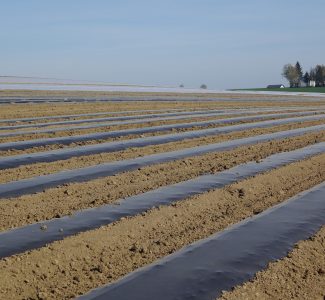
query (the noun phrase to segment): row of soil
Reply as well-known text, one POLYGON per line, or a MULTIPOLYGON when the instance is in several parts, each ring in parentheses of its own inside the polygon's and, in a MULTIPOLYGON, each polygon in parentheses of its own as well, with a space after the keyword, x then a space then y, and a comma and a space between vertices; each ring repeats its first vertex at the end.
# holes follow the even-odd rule
MULTIPOLYGON (((160 124, 160 122, 167 122, 171 124, 175 122, 186 120, 209 118, 218 118, 218 115, 214 116, 199 115, 193 116, 185 116, 178 120, 173 117, 149 118, 143 120, 131 120, 107 122, 101 121, 97 123, 69 125, 62 126, 62 125, 51 126, 44 128, 28 128, 24 130, 19 129, 17 130, 5 130, 0 132, 5 136, 0 139, 6 138, 7 133, 9 139, 12 132, 12 137, 21 136, 26 140, 30 135, 33 139, 38 136, 59 136, 72 135, 73 132, 78 132, 85 133, 89 132, 93 130, 95 131, 110 128, 133 128, 133 126, 145 126, 152 123, 156 124, 160 124), (88 128, 78 128, 78 127, 86 126, 88 128)), ((222 115, 219 117, 223 117, 222 115)), ((18 139, 21 140, 21 138, 18 139)))
MULTIPOLYGON (((235 114, 216 116, 212 116, 208 117, 203 115, 193 116, 186 118, 172 120, 168 120, 147 121, 139 123, 108 125, 107 126, 90 128, 85 129, 71 128, 71 126, 67 126, 65 130, 54 132, 46 132, 24 133, 16 136, 0 137, 0 143, 14 142, 24 140, 28 140, 46 138, 54 138, 71 136, 94 133, 111 131, 114 130, 119 130, 139 128, 157 126, 174 124, 187 123, 191 123, 196 122, 213 120, 226 119, 236 117, 254 116, 265 115, 271 115, 276 113, 272 111, 253 113, 245 113, 241 115, 235 114)), ((280 113, 287 113, 300 112, 299 110, 293 111, 284 111, 280 113)), ((273 116, 268 119, 276 119, 273 116)), ((294 114, 289 116, 294 118, 294 114)), ((280 114, 280 116, 276 118, 283 118, 280 114)))
POLYGON ((325 295, 325 257, 324 253, 325 247, 325 225, 315 235, 308 240, 299 242, 293 250, 283 259, 269 264, 268 268, 264 271, 258 272, 253 280, 235 288, 233 291, 224 293, 219 299, 227 300, 246 299, 299 299, 309 300, 310 299, 323 299, 325 295))
MULTIPOLYGON (((102 122, 115 122, 125 123, 134 121, 138 122, 151 121, 161 119, 173 118, 178 118, 186 116, 189 118, 193 115, 204 115, 208 117, 212 113, 220 115, 221 113, 225 113, 225 110, 187 110, 185 111, 177 111, 167 112, 152 114, 140 114, 123 116, 105 117, 90 118, 85 118, 78 120, 71 120, 48 122, 43 122, 32 124, 22 124, 14 125, 10 124, 5 126, 1 126, 0 129, 8 133, 12 132, 14 133, 22 129, 24 130, 29 129, 35 130, 40 128, 45 129, 51 128, 52 129, 58 126, 64 126, 68 129, 67 125, 73 127, 80 124, 85 125, 91 125, 98 124, 102 122)), ((233 111, 234 112, 239 110, 227 110, 228 113, 233 111)), ((317 108, 316 111, 322 111, 317 108)), ((263 109, 264 111, 269 109, 263 109)), ((242 111, 240 109, 240 114, 242 111)))
MULTIPOLYGON (((143 300, 145 291, 145 298, 158 300, 173 299, 203 299, 207 300, 221 296, 222 292, 248 281, 258 272, 266 269, 268 263, 277 259, 282 259, 300 241, 309 239, 313 235, 325 224, 325 204, 324 200, 325 188, 324 182, 304 192, 251 218, 248 218, 225 230, 193 244, 178 251, 172 255, 167 256, 144 268, 139 269, 114 283, 110 283, 77 299, 83 300, 116 299, 131 299, 143 300)), ((292 155, 303 150, 299 149, 289 153, 278 153, 262 161, 260 166, 273 157, 276 164, 276 157, 292 155)), ((325 153, 325 143, 319 143, 321 152, 313 155, 325 153)), ((306 154, 313 149, 316 145, 303 148, 306 154)), ((259 168, 259 164, 252 162, 248 165, 259 168)), ((51 228, 46 234, 51 235, 51 228)), ((245 169, 246 164, 239 167, 245 169)), ((36 249, 37 245, 28 249, 36 249)), ((17 243, 14 238, 13 244, 17 243)), ((155 199, 151 198, 153 204, 155 199)), ((225 175, 227 171, 221 173, 225 175)))
POLYGON ((110 103, 112 102, 100 103, 101 102, 94 103, 55 103, 47 104, 49 103, 37 104, 19 104, 1 105, 0 119, 12 119, 21 118, 54 116, 91 113, 118 112, 137 110, 176 109, 202 109, 214 107, 214 105, 208 105, 208 103, 200 103, 162 102, 134 102, 118 102, 110 103))
POLYGON ((26 195, 15 198, 4 199, 0 200, 0 230, 5 230, 16 227, 41 221, 73 214, 75 211, 91 207, 97 207, 106 204, 115 203, 120 199, 133 195, 135 195, 164 186, 191 179, 203 174, 214 173, 230 168, 239 164, 254 160, 259 160, 265 157, 278 152, 289 151, 319 142, 325 141, 325 131, 317 133, 311 133, 293 138, 272 141, 249 146, 239 147, 236 149, 229 151, 211 153, 204 155, 145 167, 132 171, 121 173, 116 175, 93 180, 83 183, 72 183, 57 187, 47 189, 42 192, 31 195, 26 195))
MULTIPOLYGON (((1 131, 10 130, 28 130, 28 128, 37 128, 41 127, 52 128, 56 126, 67 126, 75 124, 90 123, 94 120, 105 122, 101 119, 113 119, 106 121, 121 120, 128 120, 129 117, 158 117, 158 115, 170 114, 194 114, 199 112, 226 111, 238 111, 238 108, 225 107, 216 109, 206 108, 171 108, 152 110, 134 110, 126 111, 104 112, 93 112, 82 114, 50 116, 9 119, 0 119, 1 126, 0 127, 1 131), (13 127, 9 129, 10 125, 13 127)), ((313 110, 318 111, 324 109, 324 106, 313 106, 283 107, 275 106, 274 109, 278 111, 283 111, 284 108, 292 111, 297 110, 313 110)), ((272 109, 268 107, 253 107, 244 110, 248 111, 261 110, 267 111, 272 109)))
MULTIPOLYGON (((83 232, 101 227, 120 220, 121 218, 134 216, 156 207, 164 205, 170 205, 181 200, 216 189, 220 189, 226 186, 263 173, 318 155, 325 153, 325 141, 287 152, 280 152, 269 156, 259 161, 251 161, 220 172, 199 176, 192 179, 169 185, 119 200, 118 205, 112 204, 81 210, 73 214, 73 218, 68 216, 61 218, 56 218, 24 226, 1 233, 1 239, 5 247, 0 248, 0 258, 7 257, 30 250, 42 247, 49 243, 83 232)), ((283 208, 279 207, 274 212, 269 212, 267 217, 254 219, 253 224, 259 224, 257 230, 255 225, 250 229, 259 231, 258 236, 261 232, 262 228, 266 223, 266 231, 272 230, 269 224, 265 221, 276 217, 278 226, 282 220, 287 225, 274 227, 274 234, 276 230, 279 238, 291 244, 288 250, 292 248, 292 242, 298 242, 296 234, 302 239, 310 237, 311 231, 316 232, 319 227, 319 219, 325 211, 325 207, 320 198, 325 189, 325 183, 309 191, 303 199, 288 202, 283 208), (290 234, 285 238, 286 232, 289 226, 294 226, 309 219, 303 231, 295 230, 295 234, 290 234), (300 209, 300 214, 293 213, 288 220, 288 210, 296 211, 300 209), (299 205, 303 204, 304 208, 299 205)), ((219 263, 220 256, 215 256, 206 248, 199 247, 198 251, 204 251, 210 258, 205 259, 206 263, 211 259, 211 263, 221 271, 219 263)), ((176 257, 175 265, 169 261, 167 268, 183 268, 176 263, 176 257)), ((231 250, 233 246, 232 241, 237 244, 236 240, 226 239, 232 244, 225 247, 231 250)), ((282 257, 275 249, 274 244, 269 240, 271 247, 275 250, 274 255, 282 257)), ((221 245, 219 239, 211 238, 211 242, 221 245)), ((234 237, 237 233, 231 230, 226 234, 234 237)), ((257 245, 255 243, 247 246, 253 251, 257 245)), ((179 253, 179 256, 195 255, 185 252, 179 253)), ((254 241, 263 244, 264 234, 260 239, 254 241)), ((241 271, 233 269, 234 278, 241 271)), ((252 235, 243 229, 243 233, 246 237, 252 235)), ((250 263, 255 264, 257 260, 251 257, 250 263)), ((189 271, 193 269, 194 265, 188 265, 189 271)), ((266 260, 268 255, 263 250, 264 258, 266 260)), ((160 288, 158 281, 155 290, 160 288)), ((242 255, 236 251, 235 256, 242 255)), ((208 266, 209 271, 214 271, 208 266)), ((162 275, 158 271, 157 276, 162 275)), ((151 298, 156 297, 152 293, 151 298)), ((187 257, 191 262, 196 263, 187 257)), ((170 271, 172 275, 175 271, 170 271)), ((238 280, 238 284, 243 283, 238 280)), ((223 291, 219 289, 219 293, 223 291)))
MULTIPOLYGON (((40 133, 25 134, 17 136, 7 137, 0 138, 1 143, 18 141, 25 140, 44 138, 54 138, 61 137, 78 135, 83 134, 88 134, 100 132, 105 132, 115 130, 119 130, 139 128, 156 126, 176 124, 185 123, 190 123, 204 121, 224 119, 235 117, 253 116, 257 116, 261 114, 252 113, 250 114, 245 114, 238 116, 237 114, 214 116, 197 115, 196 117, 190 116, 188 118, 180 119, 153 120, 136 123, 131 123, 107 125, 108 126, 82 129, 75 129, 70 127, 66 127, 63 131, 44 133, 40 132, 40 133)), ((272 114, 268 112, 264 114, 266 115, 272 114)))
MULTIPOLYGON (((266 100, 257 101, 241 101, 240 95, 236 96, 237 101, 217 101, 213 102, 209 101, 189 101, 185 102, 175 100, 166 102, 162 101, 129 101, 117 102, 73 103, 51 103, 29 104, 5 104, 1 105, 0 115, 0 119, 11 119, 18 118, 37 117, 59 115, 74 114, 91 113, 113 111, 141 110, 150 109, 169 109, 173 108, 190 109, 201 109, 234 108, 269 107, 274 107, 274 102, 268 100, 276 97, 267 97, 266 100)), ((324 105, 324 101, 314 98, 307 102, 303 102, 295 100, 279 102, 276 103, 277 106, 289 107, 290 106, 313 106, 324 105)), ((260 99, 266 99, 262 96, 259 96, 260 99)))
POLYGON ((51 122, 42 122, 14 125, 16 124, 6 124, 0 127, 1 130, 7 132, 16 132, 22 129, 25 130, 27 129, 36 130, 40 128, 43 129, 52 128, 52 129, 58 126, 75 126, 79 124, 86 125, 90 125, 102 122, 109 122, 137 120, 141 120, 157 118, 164 118, 176 116, 187 116, 201 114, 208 114, 211 112, 216 112, 220 113, 220 110, 215 110, 211 111, 207 110, 191 111, 185 110, 187 111, 177 111, 167 112, 152 114, 141 114, 122 116, 107 116, 92 118, 84 118, 76 120, 53 121, 51 122))
MULTIPOLYGON (((268 126, 259 126, 257 121, 245 121, 226 124, 211 124, 207 126, 195 126, 187 128, 175 128, 168 132, 155 131, 146 133, 130 134, 123 136, 104 138, 100 138, 83 141, 74 141, 67 145, 64 145, 59 143, 51 145, 36 146, 25 149, 12 149, 1 151, 3 157, 15 155, 24 155, 33 153, 64 149, 70 150, 68 149, 74 150, 75 147, 79 147, 78 149, 83 146, 100 146, 100 144, 115 142, 124 142, 138 138, 151 137, 157 137, 171 134, 184 133, 184 134, 192 132, 194 134, 196 130, 203 130, 199 135, 205 136, 203 132, 212 129, 221 129, 223 127, 230 132, 232 131, 229 126, 233 125, 244 126, 245 123, 249 125, 257 123, 257 125, 253 125, 256 129, 269 128, 270 125, 274 127, 279 126, 287 126, 301 124, 305 124, 309 126, 308 124, 313 124, 318 125, 324 123, 324 116, 320 117, 316 116, 310 116, 311 120, 299 120, 299 117, 293 120, 286 121, 286 118, 270 118, 267 120, 260 120, 260 122, 272 121, 277 122, 275 121, 283 122, 283 124, 269 124, 268 126), (283 121, 279 119, 284 119, 283 121)), ((239 129, 233 129, 234 134, 235 132, 254 130, 251 128, 246 128, 244 127, 239 129)), ((217 136, 228 133, 224 132, 221 132, 217 131, 214 135, 208 134, 206 136, 217 136)), ((194 139, 193 137, 183 138, 184 141, 194 139)), ((85 153, 83 156, 90 155, 85 153)), ((166 140, 164 144, 168 143, 166 140)), ((150 146, 150 141, 148 141, 148 142, 150 146)), ((130 149, 133 146, 129 146, 130 149)))
POLYGON ((272 102, 272 100, 279 101, 319 101, 323 98, 319 97, 308 96, 308 94, 300 95, 287 93, 283 95, 276 93, 271 94, 251 92, 247 91, 243 92, 238 91, 236 92, 224 92, 226 93, 219 92, 215 93, 211 92, 182 93, 170 92, 151 92, 147 91, 145 92, 105 91, 68 91, 28 90, 0 90, 0 100, 5 99, 10 99, 17 100, 40 99, 44 101, 53 99, 54 100, 78 100, 86 99, 95 100, 99 99, 110 100, 116 100, 121 99, 124 101, 129 100, 133 101, 142 99, 155 101, 162 100, 169 100, 176 101, 179 99, 184 99, 188 100, 193 99, 203 101, 206 99, 212 100, 211 99, 220 101, 222 99, 227 100, 251 101, 249 100, 258 101, 265 101, 272 102))
MULTIPOLYGON (((197 109, 232 108, 236 108, 243 105, 235 103, 219 102, 214 103, 208 102, 158 102, 152 101, 150 102, 134 101, 128 102, 107 102, 85 103, 53 103, 49 104, 45 103, 41 104, 19 104, 1 105, 0 119, 8 119, 34 117, 55 116, 70 114, 74 114, 112 112, 117 112, 135 110, 176 109, 182 109, 186 110, 197 109)), ((253 104, 248 107, 254 107, 257 105, 253 104)))
POLYGON ((166 207, 159 207, 132 218, 125 218, 113 224, 50 244, 46 247, 4 259, 0 260, 0 285, 1 297, 5 299, 70 299, 78 295, 86 293, 91 289, 116 280, 140 267, 146 265, 180 249, 184 246, 206 237, 246 218, 259 213, 270 207, 287 199, 296 194, 324 181, 325 154, 286 166, 241 182, 182 201, 166 207))
POLYGON ((26 118, 10 119, 0 119, 0 126, 6 126, 27 125, 35 125, 36 129, 38 124, 57 122, 74 121, 79 121, 91 119, 106 118, 112 117, 114 118, 130 116, 147 115, 149 116, 153 114, 169 113, 182 112, 187 111, 194 112, 197 110, 187 109, 161 109, 156 110, 139 110, 129 111, 107 112, 94 113, 92 112, 83 114, 79 114, 51 116, 41 117, 42 118, 36 117, 35 120, 32 118, 24 120, 26 118), (8 121, 13 120, 10 122, 8 121))
POLYGON ((92 166, 107 162, 116 161, 140 157, 147 155, 172 151, 187 148, 221 142, 264 134, 299 128, 303 128, 309 126, 324 124, 324 120, 314 121, 294 123, 286 125, 280 125, 268 128, 260 128, 226 134, 185 140, 177 142, 172 142, 159 145, 154 145, 137 148, 129 148, 118 152, 104 153, 85 156, 75 157, 65 160, 46 163, 37 163, 30 165, 26 165, 11 169, 1 170, 0 177, 0 183, 2 183, 19 180, 36 176, 51 174, 62 171, 85 167, 92 166))

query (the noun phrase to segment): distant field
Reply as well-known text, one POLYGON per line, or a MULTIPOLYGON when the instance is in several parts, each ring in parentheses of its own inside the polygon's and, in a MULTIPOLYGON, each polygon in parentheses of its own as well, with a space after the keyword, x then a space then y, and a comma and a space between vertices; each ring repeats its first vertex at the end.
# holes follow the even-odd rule
POLYGON ((289 92, 302 92, 304 93, 308 92, 313 93, 325 93, 325 87, 318 87, 312 88, 308 87, 306 88, 261 88, 243 89, 234 89, 234 91, 270 91, 289 92))

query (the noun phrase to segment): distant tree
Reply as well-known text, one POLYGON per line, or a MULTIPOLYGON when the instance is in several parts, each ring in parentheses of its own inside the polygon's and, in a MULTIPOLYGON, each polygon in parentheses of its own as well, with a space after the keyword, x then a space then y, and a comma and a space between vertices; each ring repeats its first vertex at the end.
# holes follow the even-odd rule
POLYGON ((199 87, 202 89, 207 89, 207 85, 205 84, 203 84, 199 87))
POLYGON ((300 84, 303 78, 303 73, 302 68, 299 62, 298 60, 295 66, 296 69, 299 77, 299 80, 297 80, 296 85, 296 87, 300 87, 301 84, 300 84))
POLYGON ((182 84, 178 87, 183 88, 184 88, 184 85, 182 84))
POLYGON ((317 65, 315 68, 315 76, 316 86, 320 87, 325 86, 325 65, 317 65))
POLYGON ((310 79, 310 80, 315 81, 316 81, 316 72, 315 68, 311 68, 309 73, 310 79))
POLYGON ((283 68, 282 76, 286 78, 287 79, 289 83, 291 88, 297 86, 298 83, 300 79, 299 78, 299 74, 297 70, 296 66, 294 66, 290 64, 286 64, 283 68))
POLYGON ((323 86, 325 86, 325 66, 323 65, 322 66, 323 81, 323 86))
POLYGON ((310 80, 310 76, 308 72, 306 72, 303 77, 302 79, 303 81, 306 85, 307 87, 309 84, 310 80))

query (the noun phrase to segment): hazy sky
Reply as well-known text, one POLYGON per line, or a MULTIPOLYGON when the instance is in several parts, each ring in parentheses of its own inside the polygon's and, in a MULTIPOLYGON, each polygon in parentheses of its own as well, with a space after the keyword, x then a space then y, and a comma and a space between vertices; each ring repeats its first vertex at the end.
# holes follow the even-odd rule
POLYGON ((325 0, 319 0, 188 0, 54 0, 1 0, 0 11, 0 75, 18 75, 106 81, 113 82, 164 85, 177 85, 182 83, 188 87, 197 87, 204 82, 211 88, 259 87, 271 83, 286 82, 281 76, 282 65, 289 62, 294 63, 299 60, 304 68, 309 70, 310 66, 319 63, 325 64, 325 0))

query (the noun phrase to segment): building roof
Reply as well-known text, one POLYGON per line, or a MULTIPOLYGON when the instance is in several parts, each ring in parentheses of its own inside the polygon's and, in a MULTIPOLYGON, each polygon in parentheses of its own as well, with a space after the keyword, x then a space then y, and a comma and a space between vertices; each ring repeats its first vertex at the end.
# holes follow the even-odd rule
POLYGON ((267 88, 282 88, 286 87, 282 84, 278 84, 274 85, 268 85, 267 88))

